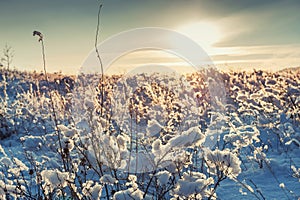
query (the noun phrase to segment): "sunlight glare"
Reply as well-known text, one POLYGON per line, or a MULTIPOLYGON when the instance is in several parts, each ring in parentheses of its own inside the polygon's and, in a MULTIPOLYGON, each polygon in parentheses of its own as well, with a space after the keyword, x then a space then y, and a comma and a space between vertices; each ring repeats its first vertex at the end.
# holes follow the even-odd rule
POLYGON ((218 42, 221 38, 221 34, 220 30, 217 25, 214 24, 210 22, 205 22, 201 21, 203 22, 195 22, 186 24, 178 27, 177 30, 181 33, 187 36, 191 39, 198 43, 208 54, 212 54, 217 53, 214 51, 214 47, 213 45, 218 42))

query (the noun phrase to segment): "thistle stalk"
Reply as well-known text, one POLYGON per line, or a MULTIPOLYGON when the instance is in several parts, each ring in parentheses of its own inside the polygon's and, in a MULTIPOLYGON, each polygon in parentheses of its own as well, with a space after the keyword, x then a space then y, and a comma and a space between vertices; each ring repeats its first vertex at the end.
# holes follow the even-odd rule
POLYGON ((63 162, 63 166, 65 171, 68 171, 68 167, 66 163, 65 157, 63 151, 61 137, 61 133, 59 128, 58 127, 58 122, 54 104, 54 102, 50 89, 50 83, 47 74, 46 64, 45 47, 44 42, 43 35, 41 32, 37 31, 33 31, 33 36, 38 36, 39 38, 38 40, 41 44, 42 52, 43 64, 43 68, 45 76, 47 86, 49 90, 50 103, 52 111, 55 127, 55 132, 57 133, 59 145, 60 152, 61 158, 63 162))

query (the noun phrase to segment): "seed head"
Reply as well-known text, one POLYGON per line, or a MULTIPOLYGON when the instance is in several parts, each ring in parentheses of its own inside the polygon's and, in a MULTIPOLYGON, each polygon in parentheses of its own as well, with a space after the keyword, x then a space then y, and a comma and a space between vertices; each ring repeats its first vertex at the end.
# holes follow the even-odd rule
POLYGON ((37 31, 33 31, 33 36, 37 36, 35 35, 39 36, 38 42, 39 41, 40 43, 43 39, 43 34, 41 32, 37 31))

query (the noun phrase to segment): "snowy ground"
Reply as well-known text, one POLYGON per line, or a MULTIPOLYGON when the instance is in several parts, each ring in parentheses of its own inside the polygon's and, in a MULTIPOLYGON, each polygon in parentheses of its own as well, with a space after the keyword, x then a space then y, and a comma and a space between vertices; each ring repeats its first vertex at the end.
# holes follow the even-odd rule
POLYGON ((30 80, 31 75, 14 72, 6 74, 1 71, 0 100, 1 109, 0 144, 0 197, 26 199, 51 198, 67 196, 76 199, 104 199, 108 198, 121 199, 169 199, 178 197, 184 199, 300 199, 300 134, 299 130, 300 112, 300 72, 269 73, 258 71, 250 73, 209 73, 216 81, 212 83, 200 75, 190 75, 185 82, 165 77, 142 77, 127 77, 125 83, 117 79, 107 78, 104 88, 90 84, 100 81, 95 77, 82 77, 74 82, 70 79, 51 81, 51 99, 45 82, 41 80, 30 80), (214 143, 208 147, 206 142, 218 136, 214 143), (105 90, 102 104, 101 89, 105 90), (141 156, 140 152, 147 152, 146 157, 141 156), (53 117, 52 107, 56 111, 53 117), (116 90, 111 85, 117 85, 116 90), (168 85, 163 84, 167 79, 168 85), (212 94, 218 96, 213 99, 212 94))

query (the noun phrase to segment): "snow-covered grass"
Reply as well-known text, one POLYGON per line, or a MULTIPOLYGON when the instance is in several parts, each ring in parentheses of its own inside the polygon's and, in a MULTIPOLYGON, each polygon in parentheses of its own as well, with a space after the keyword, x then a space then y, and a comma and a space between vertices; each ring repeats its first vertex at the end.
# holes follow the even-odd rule
POLYGON ((0 70, 0 156, 0 198, 7 199, 169 199, 298 199, 300 195, 300 132, 299 128, 300 116, 300 71, 271 73, 262 71, 225 73, 209 70, 183 76, 152 74, 140 74, 124 76, 106 76, 102 84, 98 75, 80 75, 75 78, 61 76, 50 80, 50 89, 40 76, 24 72, 0 70), (56 122, 53 118, 52 106, 54 106, 56 122), (51 104, 50 93, 54 104, 51 104))

